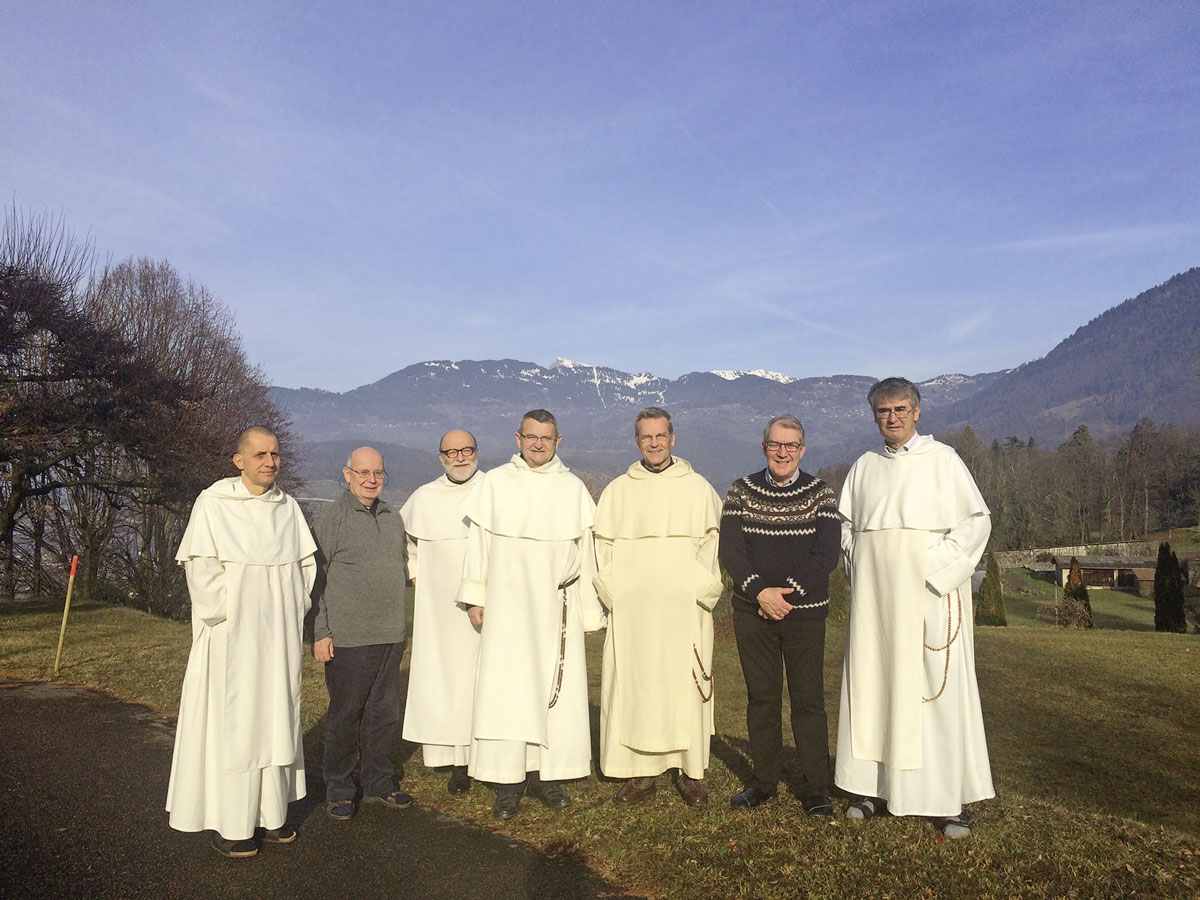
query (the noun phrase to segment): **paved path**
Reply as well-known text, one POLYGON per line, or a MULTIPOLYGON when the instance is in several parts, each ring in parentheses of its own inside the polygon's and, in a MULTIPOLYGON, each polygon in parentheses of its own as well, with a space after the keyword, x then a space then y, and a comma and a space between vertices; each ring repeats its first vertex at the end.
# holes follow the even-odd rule
POLYGON ((552 859, 493 833, 415 806, 403 811, 367 806, 349 823, 332 822, 312 798, 293 804, 288 818, 300 831, 300 840, 289 846, 267 845, 252 859, 226 860, 210 847, 208 834, 184 834, 170 830, 163 807, 171 758, 174 726, 145 709, 84 689, 0 681, 0 898, 191 898, 215 900, 242 898, 283 898, 287 900, 385 898, 466 900, 524 898, 619 898, 627 896, 575 861, 552 859))

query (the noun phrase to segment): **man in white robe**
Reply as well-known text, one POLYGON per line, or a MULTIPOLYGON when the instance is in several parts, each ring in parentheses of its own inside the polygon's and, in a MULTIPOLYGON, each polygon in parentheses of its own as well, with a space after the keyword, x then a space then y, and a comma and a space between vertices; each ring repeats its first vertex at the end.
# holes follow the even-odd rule
POLYGON ((656 792, 657 775, 677 768, 676 787, 688 806, 706 805, 709 796, 702 782, 708 763, 713 726, 712 610, 724 589, 716 556, 722 501, 709 483, 684 460, 671 456, 676 437, 667 411, 653 407, 640 411, 635 420, 635 440, 642 458, 606 487, 597 506, 595 527, 596 591, 610 614, 603 656, 601 699, 601 767, 606 776, 626 779, 613 801, 626 807, 642 801, 656 792))
POLYGON ((193 642, 184 679, 166 807, 171 827, 183 831, 214 830, 213 846, 226 857, 249 857, 257 853, 256 829, 264 840, 290 844, 297 832, 285 822, 288 802, 306 796, 300 717, 300 685, 303 621, 315 575, 315 545, 298 505, 275 485, 280 461, 278 442, 270 431, 256 426, 241 434, 233 461, 242 476, 220 480, 199 495, 176 558, 185 568, 192 605, 193 642))
POLYGON ((482 628, 473 715, 470 776, 498 786, 493 816, 502 821, 516 816, 521 795, 526 791, 550 809, 563 809, 572 802, 558 781, 587 777, 592 765, 583 633, 603 626, 604 615, 593 588, 592 528, 595 505, 584 484, 565 467, 555 454, 561 439, 553 414, 538 408, 523 416, 516 438, 519 451, 507 464, 489 471, 462 504, 470 524, 460 597, 474 623, 482 628))
POLYGON ((905 379, 889 378, 872 387, 868 400, 886 447, 862 455, 849 470, 839 501, 843 547, 851 578, 851 601, 841 693, 835 783, 858 798, 847 810, 847 817, 864 819, 886 808, 895 815, 926 815, 948 838, 969 836, 971 820, 963 805, 994 796, 974 663, 970 578, 990 535, 990 514, 966 466, 949 446, 915 432, 920 413, 920 396, 915 385, 905 379))
POLYGON ((452 430, 442 437, 437 455, 446 474, 414 491, 401 509, 408 540, 408 574, 416 586, 409 682, 403 730, 404 740, 422 744, 423 763, 430 768, 450 767, 447 789, 453 796, 468 792, 471 785, 468 770, 473 702, 480 633, 458 601, 469 527, 460 506, 465 498, 483 479, 478 467, 477 440, 466 430, 452 430))

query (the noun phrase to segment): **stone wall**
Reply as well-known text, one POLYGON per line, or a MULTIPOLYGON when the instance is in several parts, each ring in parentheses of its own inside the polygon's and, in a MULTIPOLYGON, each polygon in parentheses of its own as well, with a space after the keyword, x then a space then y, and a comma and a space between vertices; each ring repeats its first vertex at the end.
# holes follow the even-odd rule
POLYGON ((1110 556, 1155 558, 1157 554, 1157 543, 1153 541, 1129 541, 1087 545, 1041 548, 1007 551, 996 551, 994 555, 1000 568, 1007 568, 1023 566, 1033 568, 1050 568, 1049 563, 1039 563, 1036 557, 1046 555, 1063 557, 1080 556, 1110 556))

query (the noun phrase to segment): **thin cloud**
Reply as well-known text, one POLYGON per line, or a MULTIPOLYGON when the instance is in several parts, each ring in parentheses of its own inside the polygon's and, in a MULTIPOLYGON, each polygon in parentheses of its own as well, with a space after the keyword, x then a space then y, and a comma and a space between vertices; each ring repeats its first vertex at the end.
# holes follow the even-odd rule
POLYGON ((1046 235, 1020 240, 995 243, 981 248, 979 252, 1039 252, 1114 247, 1123 249, 1132 244, 1145 244, 1200 234, 1200 226, 1194 223, 1159 223, 1104 230, 1046 235))

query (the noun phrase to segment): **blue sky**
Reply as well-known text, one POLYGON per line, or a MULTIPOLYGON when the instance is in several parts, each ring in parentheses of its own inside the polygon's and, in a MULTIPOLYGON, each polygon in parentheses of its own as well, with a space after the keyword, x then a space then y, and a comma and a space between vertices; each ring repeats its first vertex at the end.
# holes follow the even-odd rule
POLYGON ((546 364, 558 356, 674 378, 690 370, 767 368, 796 376, 977 373, 1033 360, 1104 310, 1200 262, 1200 6, 1197 2, 656 2, 148 3, 0 2, 0 187, 22 210, 53 212, 104 256, 166 259, 234 310, 248 354, 276 384, 347 390, 420 360, 513 357, 546 364))

